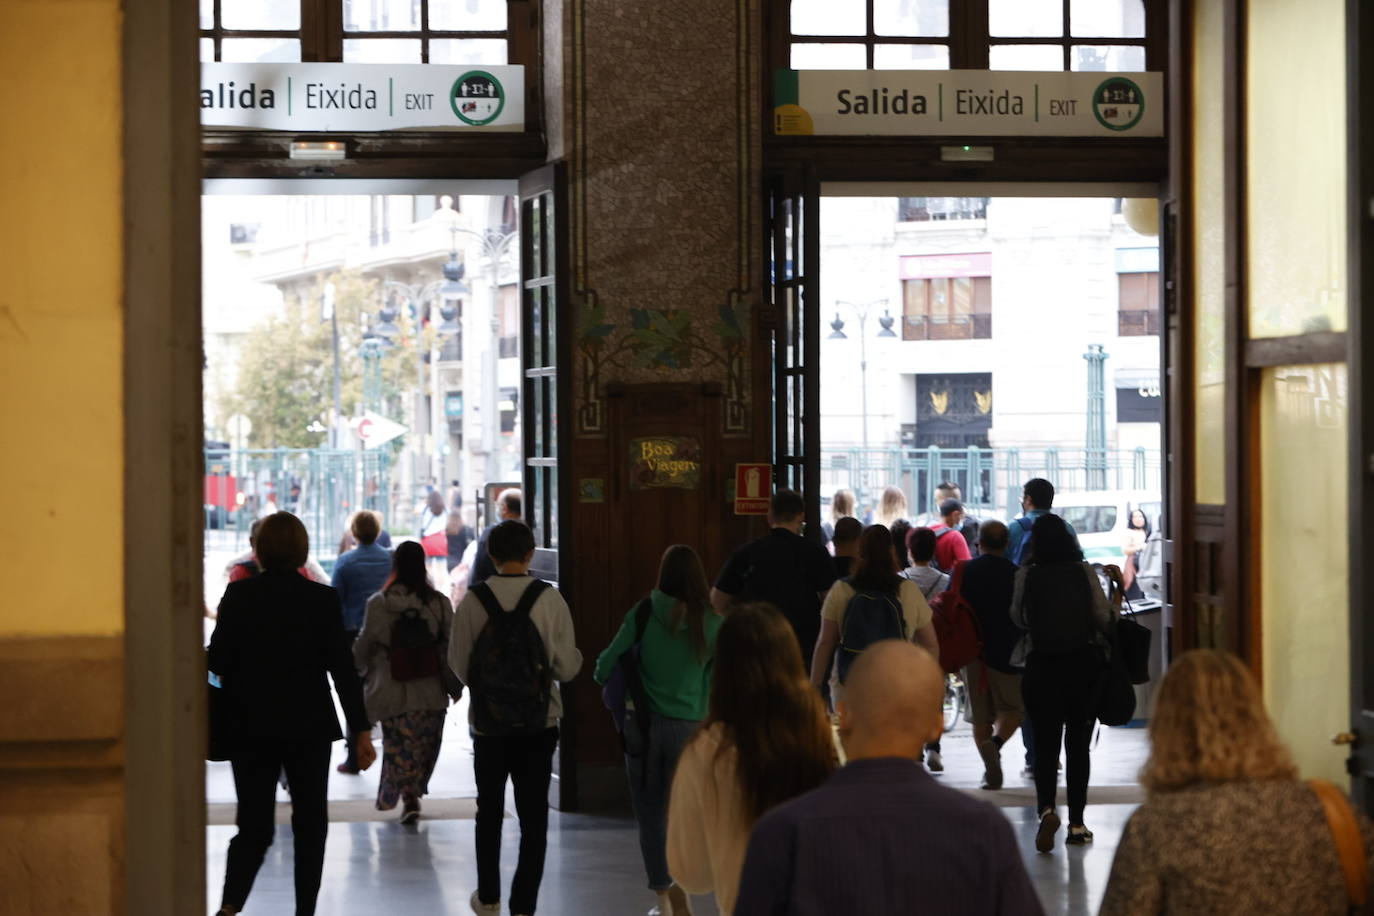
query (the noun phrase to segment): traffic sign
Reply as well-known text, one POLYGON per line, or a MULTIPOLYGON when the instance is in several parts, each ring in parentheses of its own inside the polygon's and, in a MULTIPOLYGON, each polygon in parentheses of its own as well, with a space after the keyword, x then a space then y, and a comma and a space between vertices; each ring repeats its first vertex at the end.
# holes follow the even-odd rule
POLYGON ((369 411, 362 416, 351 421, 350 426, 364 448, 375 448, 407 432, 407 427, 388 418, 369 411))

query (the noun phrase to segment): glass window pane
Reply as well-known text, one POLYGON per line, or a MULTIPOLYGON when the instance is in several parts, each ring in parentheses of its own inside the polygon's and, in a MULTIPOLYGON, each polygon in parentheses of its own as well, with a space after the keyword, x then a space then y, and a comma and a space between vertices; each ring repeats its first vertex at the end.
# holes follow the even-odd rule
POLYGON ((199 7, 199 27, 202 29, 214 29, 214 4, 213 0, 200 0, 199 7))
POLYGON ((210 62, 214 60, 214 43, 213 39, 204 38, 200 39, 199 48, 200 60, 203 62, 210 62))
POLYGON ((345 39, 344 44, 343 62, 376 63, 421 63, 421 41, 417 39, 345 39))
POLYGON ((1064 34, 1062 0, 989 0, 988 6, 989 22, 989 34, 993 36, 1022 37, 1057 37, 1064 34))
POLYGON ((344 0, 343 6, 345 31, 379 31, 416 30, 420 28, 419 14, 420 4, 411 0, 344 0))
POLYGON ((875 46, 874 68, 880 70, 898 70, 905 69, 936 70, 949 69, 949 47, 944 45, 888 45, 880 44, 875 46))
POLYGON ((876 34, 898 36, 947 36, 949 32, 949 0, 874 0, 874 26, 876 34))
POLYGON ((797 70, 824 70, 828 69, 855 70, 867 69, 867 56, 865 46, 861 44, 809 43, 794 43, 791 50, 791 68, 797 70))
POLYGON ((507 29, 507 0, 429 0, 429 28, 433 30, 466 31, 503 31, 507 29))
POLYGON ((990 49, 990 70, 1063 71, 1063 48, 1056 45, 993 45, 990 49))
POLYGON ((1094 46, 1076 45, 1071 48, 1071 69, 1075 71, 1095 71, 1142 72, 1146 70, 1145 49, 1141 46, 1094 46))
POLYGON ((866 0, 791 0, 791 33, 797 35, 864 35, 867 31, 867 19, 866 0))
POLYGON ((508 42, 504 39, 435 39, 430 42, 429 62, 436 64, 466 64, 503 65, 508 62, 508 42))
POLYGON ((221 60, 227 62, 297 62, 301 60, 300 41, 294 38, 246 38, 244 39, 224 39, 221 43, 221 60))
POLYGON ((1145 13, 1143 0, 1071 0, 1070 16, 1071 20, 1071 34, 1075 36, 1114 38, 1145 38, 1145 13))
POLYGON ((1348 325, 1347 212, 1348 195, 1346 154, 1348 124, 1341 101, 1347 90, 1344 5, 1334 0, 1292 5, 1255 4, 1246 19, 1246 97, 1266 102, 1248 106, 1245 130, 1247 217, 1244 238, 1247 250, 1250 336, 1273 337, 1323 331, 1345 331, 1348 325), (1302 48, 1302 55, 1290 56, 1291 48, 1302 48))
POLYGON ((278 0, 221 0, 221 26, 226 29, 280 30, 295 30, 300 28, 300 4, 295 2, 282 2, 278 0))

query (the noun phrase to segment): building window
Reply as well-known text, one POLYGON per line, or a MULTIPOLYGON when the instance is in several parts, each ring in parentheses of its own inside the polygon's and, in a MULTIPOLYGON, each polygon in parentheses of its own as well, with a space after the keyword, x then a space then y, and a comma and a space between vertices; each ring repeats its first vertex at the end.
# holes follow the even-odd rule
POLYGON ((518 389, 514 387, 502 387, 499 393, 498 409, 499 415, 499 431, 503 434, 512 435, 515 431, 518 408, 518 389))
POLYGON ((500 287, 498 306, 499 332, 498 353, 500 359, 519 357, 519 344, 520 322, 518 284, 511 283, 500 287))
POLYGON ((1123 272, 1118 274, 1119 282, 1119 336, 1150 336, 1159 334, 1159 274, 1155 272, 1123 272))
MULTIPOLYGON (((772 0, 774 21, 786 23, 786 60, 775 65, 795 69, 995 69, 1014 70, 1143 71, 1147 69, 1147 45, 1154 44, 1162 54, 1162 39, 1148 29, 1151 12, 1161 22, 1164 4, 1158 0, 772 0)), ((1161 58, 1150 69, 1164 69, 1161 58)))
POLYGON ((243 0, 200 0, 201 60, 206 61, 318 61, 378 63, 414 63, 502 65, 509 62, 508 0, 307 0, 266 3, 243 0))
POLYGON ((900 222, 917 222, 959 220, 986 220, 989 198, 961 198, 941 197, 925 198, 905 197, 899 199, 899 211, 898 218, 900 222))
POLYGON ((916 448, 966 448, 971 446, 985 448, 989 446, 988 435, 992 426, 993 408, 992 378, 990 373, 961 373, 953 374, 915 375, 917 397, 914 440, 916 448))
POLYGON ((939 340, 990 339, 992 335, 991 255, 982 254, 911 256, 901 258, 900 274, 903 287, 903 320, 902 339, 907 340, 939 340))
POLYGON ((390 228, 389 197, 374 194, 370 199, 370 208, 369 221, 370 225, 369 240, 371 246, 376 247, 390 243, 390 228))

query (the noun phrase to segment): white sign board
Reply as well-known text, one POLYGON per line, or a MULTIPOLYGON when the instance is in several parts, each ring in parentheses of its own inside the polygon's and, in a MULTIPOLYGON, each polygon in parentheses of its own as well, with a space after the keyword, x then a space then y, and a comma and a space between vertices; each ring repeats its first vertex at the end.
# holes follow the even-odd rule
POLYGON ((778 135, 869 135, 974 137, 983 136, 1043 136, 1162 137, 1164 132, 1163 75, 1157 72, 1110 73, 1096 72, 942 71, 806 71, 780 70, 775 73, 774 133, 778 135))
POLYGON ((374 448, 392 440, 408 431, 407 427, 388 418, 369 411, 362 416, 351 421, 350 425, 364 448, 374 448))
POLYGON ((388 131, 410 129, 476 130, 516 132, 524 129, 524 70, 522 66, 312 63, 202 63, 200 102, 203 127, 251 128, 303 132, 388 131))

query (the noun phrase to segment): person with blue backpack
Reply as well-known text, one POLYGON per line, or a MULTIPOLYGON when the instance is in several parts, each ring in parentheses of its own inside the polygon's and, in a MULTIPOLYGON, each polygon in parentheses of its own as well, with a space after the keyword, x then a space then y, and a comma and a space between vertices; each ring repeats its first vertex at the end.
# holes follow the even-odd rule
POLYGON ((649 886, 658 896, 658 911, 663 916, 691 916, 689 897, 670 875, 667 857, 667 811, 671 782, 682 750, 707 714, 716 639, 724 619, 711 608, 708 582, 700 557, 689 545, 671 545, 662 556, 656 587, 627 614, 616 636, 597 661, 593 680, 605 686, 619 670, 635 708, 625 711, 621 732, 632 801, 649 886))
POLYGON ((501 916, 500 851, 507 779, 513 784, 521 835, 518 861, 510 892, 511 916, 533 916, 547 850, 548 794, 563 708, 558 683, 572 680, 582 665, 582 655, 576 647, 570 609, 556 588, 528 574, 535 548, 533 533, 524 523, 510 518, 491 528, 485 542, 496 574, 470 589, 457 608, 449 652, 450 667, 470 691, 469 721, 474 741, 474 773, 477 785, 476 846, 478 885, 469 902, 477 916, 501 916))
POLYGON ((843 684, 853 663, 869 645, 887 639, 899 639, 916 642, 938 657, 939 648, 931 609, 916 583, 900 575, 897 555, 889 529, 880 524, 865 529, 860 541, 858 561, 853 575, 835 583, 827 595, 821 611, 821 629, 811 663, 811 678, 814 686, 821 688, 829 659, 834 656, 834 672, 831 685, 833 699, 838 702, 841 698, 843 684))

